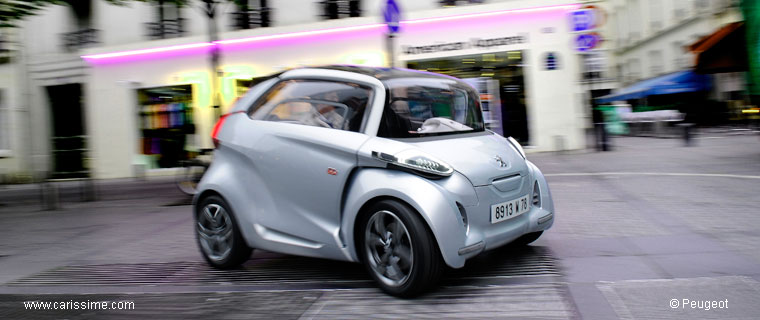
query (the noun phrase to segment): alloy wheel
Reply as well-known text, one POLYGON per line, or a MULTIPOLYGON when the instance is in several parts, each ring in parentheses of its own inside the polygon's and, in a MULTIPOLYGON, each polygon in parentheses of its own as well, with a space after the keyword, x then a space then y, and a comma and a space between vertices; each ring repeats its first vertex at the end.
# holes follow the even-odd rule
POLYGON ((233 240, 233 224, 230 215, 220 204, 210 203, 204 207, 199 215, 197 223, 197 230, 202 250, 209 259, 216 261, 221 261, 227 258, 232 250, 233 240))
POLYGON ((408 281, 414 265, 414 253, 409 233, 406 227, 399 217, 390 211, 384 210, 373 213, 369 219, 365 229, 365 239, 364 243, 368 261, 370 266, 381 282, 392 287, 398 287, 403 285, 408 281))

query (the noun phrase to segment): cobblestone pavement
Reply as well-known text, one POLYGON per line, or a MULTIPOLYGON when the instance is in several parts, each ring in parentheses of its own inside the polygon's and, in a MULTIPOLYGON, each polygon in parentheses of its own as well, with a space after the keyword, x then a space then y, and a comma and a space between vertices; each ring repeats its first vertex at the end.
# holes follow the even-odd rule
POLYGON ((648 138, 615 138, 613 152, 529 153, 529 158, 547 174, 557 211, 555 226, 530 247, 520 250, 507 248, 490 251, 468 262, 464 269, 449 272, 438 289, 417 299, 403 300, 390 297, 377 290, 360 265, 257 251, 241 269, 226 272, 209 269, 200 257, 193 238, 188 201, 167 181, 98 181, 98 202, 79 202, 75 184, 63 185, 61 210, 41 212, 35 186, 0 186, 0 216, 3 220, 0 236, 0 319, 33 318, 133 318, 151 316, 158 318, 281 319, 409 318, 590 319, 756 319, 759 312, 760 284, 760 207, 755 195, 760 188, 760 137, 753 135, 704 135, 691 147, 683 147, 680 140, 648 138), (24 301, 62 302, 105 301, 134 301, 133 310, 27 310, 24 301))

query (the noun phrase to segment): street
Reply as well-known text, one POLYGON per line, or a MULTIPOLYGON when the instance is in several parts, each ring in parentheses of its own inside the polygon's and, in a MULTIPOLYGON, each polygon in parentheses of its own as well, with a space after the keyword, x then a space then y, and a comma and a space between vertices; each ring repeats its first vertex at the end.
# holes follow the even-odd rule
POLYGON ((61 209, 40 212, 39 191, 35 186, 0 186, 0 319, 123 318, 304 319, 421 318, 457 319, 756 319, 760 313, 760 203, 756 200, 760 189, 760 137, 751 134, 702 133, 692 147, 683 147, 683 140, 616 136, 612 152, 528 153, 528 157, 546 174, 556 206, 555 226, 528 248, 499 248, 469 260, 463 269, 448 271, 439 288, 416 299, 400 300, 378 290, 361 265, 256 251, 242 269, 221 272, 207 267, 195 244, 189 199, 178 192, 171 180, 98 182, 98 202, 79 202, 75 183, 61 190, 61 209), (133 301, 135 308, 128 310, 27 310, 24 301, 133 301))

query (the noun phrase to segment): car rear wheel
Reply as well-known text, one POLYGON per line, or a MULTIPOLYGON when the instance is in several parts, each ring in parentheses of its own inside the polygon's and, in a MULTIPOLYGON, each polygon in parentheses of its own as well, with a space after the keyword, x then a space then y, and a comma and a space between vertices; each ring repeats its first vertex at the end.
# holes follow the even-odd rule
POLYGON ((420 216, 410 207, 397 201, 389 200, 383 200, 371 206, 362 219, 357 237, 360 241, 359 248, 361 258, 370 274, 382 290, 392 295, 403 297, 410 297, 420 294, 437 282, 444 270, 443 262, 435 239, 420 216))
POLYGON ((213 267, 221 269, 226 269, 238 266, 249 259, 252 251, 246 244, 238 227, 237 223, 233 214, 226 202, 220 196, 209 196, 200 201, 196 207, 196 214, 195 218, 196 226, 196 236, 202 254, 209 264, 213 267))

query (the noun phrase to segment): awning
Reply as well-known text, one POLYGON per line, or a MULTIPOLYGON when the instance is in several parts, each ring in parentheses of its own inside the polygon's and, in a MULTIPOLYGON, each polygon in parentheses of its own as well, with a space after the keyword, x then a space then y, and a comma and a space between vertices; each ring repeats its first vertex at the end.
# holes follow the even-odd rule
POLYGON ((614 93, 597 98, 598 103, 605 103, 633 99, 637 99, 652 95, 660 95, 682 93, 702 91, 706 91, 710 89, 710 77, 707 75, 698 74, 692 71, 680 71, 644 80, 627 87, 620 89, 614 93))
POLYGON ((695 71, 698 73, 718 73, 748 71, 748 65, 746 39, 746 28, 744 22, 737 22, 728 24, 709 35, 702 38, 689 46, 689 50, 696 54, 695 71))

